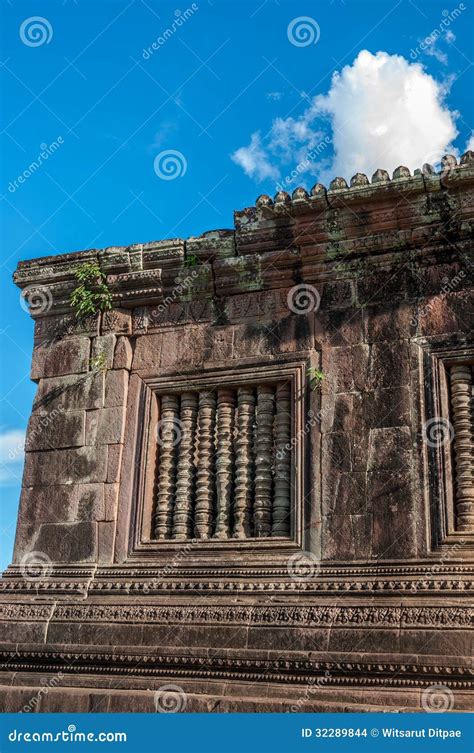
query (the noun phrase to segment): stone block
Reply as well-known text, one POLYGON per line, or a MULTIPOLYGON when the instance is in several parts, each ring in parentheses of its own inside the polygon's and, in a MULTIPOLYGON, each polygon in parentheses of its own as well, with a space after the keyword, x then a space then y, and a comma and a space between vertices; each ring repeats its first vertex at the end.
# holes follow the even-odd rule
POLYGON ((416 333, 416 323, 414 319, 415 308, 413 304, 394 302, 385 305, 371 306, 365 308, 363 313, 365 337, 368 343, 408 339, 416 333))
POLYGON ((363 395, 363 401, 362 414, 367 427, 374 428, 394 427, 398 426, 409 425, 411 421, 411 413, 410 409, 411 397, 409 388, 406 386, 394 386, 390 388, 378 389, 368 392, 363 395))
POLYGON ((412 446, 411 433, 408 427, 398 427, 396 428, 383 428, 370 430, 369 447, 369 458, 368 466, 369 470, 394 470, 404 468, 411 462, 412 446))
POLYGON ((48 414, 55 410, 62 411, 69 411, 98 408, 102 407, 104 398, 104 376, 100 373, 89 373, 78 376, 70 376, 42 379, 39 384, 33 407, 34 413, 48 414))
POLYGON ((132 312, 125 309, 115 309, 104 312, 102 318, 102 334, 112 333, 115 335, 124 334, 126 335, 131 334, 132 328, 132 312))
POLYGON ((104 487, 105 513, 105 517, 104 519, 108 521, 116 519, 118 499, 119 487, 119 483, 107 483, 104 487))
POLYGON ((323 496, 323 513, 327 515, 332 514, 342 516, 346 516, 350 514, 361 514, 367 509, 367 480, 366 473, 355 473, 339 472, 335 471, 324 480, 322 492, 323 496))
POLYGON ((42 414, 33 414, 29 421, 25 444, 26 451, 82 446, 85 442, 85 411, 63 411, 59 409, 53 409, 50 413, 42 414))
POLYGON ((409 385, 410 375, 409 347, 407 341, 394 341, 392 342, 378 342, 373 344, 371 350, 370 387, 374 389, 390 388, 396 385, 409 385))
POLYGON ((315 339, 317 347, 329 346, 332 347, 346 347, 363 342, 362 313, 363 312, 351 309, 340 310, 328 312, 324 311, 320 308, 315 314, 315 339))
POLYGON ((129 374, 124 368, 119 370, 111 370, 107 372, 105 382, 105 393, 104 406, 108 408, 122 406, 126 404, 127 396, 127 390, 129 374))
POLYGON ((115 535, 115 522, 103 521, 98 522, 98 563, 104 565, 112 563, 113 558, 115 535))
POLYGON ((322 555, 324 560, 350 560, 369 557, 371 549, 371 514, 359 515, 346 515, 332 514, 323 517, 322 528, 322 555))
POLYGON ((122 445, 108 445, 107 452, 108 452, 107 469, 107 483, 111 483, 119 481, 120 477, 122 450, 122 445))
POLYGON ((78 484, 74 486, 77 491, 77 521, 97 521, 105 519, 104 484, 100 483, 94 484, 78 484))
POLYGON ((37 551, 42 552, 54 562, 62 563, 91 562, 95 560, 97 552, 97 525, 92 522, 77 522, 65 524, 45 524, 41 525, 35 545, 37 551))
POLYGON ((322 443, 323 471, 323 483, 328 476, 336 471, 351 471, 351 459, 350 440, 348 434, 338 433, 332 433, 322 436, 322 443))
POLYGON ((91 483, 105 481, 107 469, 107 454, 103 447, 79 447, 81 448, 26 453, 24 476, 23 482, 25 486, 46 486, 58 484, 91 483))
POLYGON ((106 408, 92 411, 88 411, 86 415, 86 438, 85 443, 88 445, 94 445, 115 444, 123 441, 125 414, 125 406, 120 407, 106 408))
POLYGON ((113 363, 113 369, 125 369, 130 370, 132 366, 133 352, 132 346, 129 338, 124 336, 117 337, 117 342, 115 348, 113 363))
POLYGON ((116 336, 112 334, 99 336, 94 338, 92 342, 91 357, 90 367, 92 371, 98 371, 102 372, 112 368, 116 340, 116 336))
POLYGON ((74 337, 54 342, 45 342, 34 347, 31 374, 31 379, 36 380, 46 377, 56 377, 71 374, 78 374, 88 371, 89 363, 90 341, 88 337, 74 337))
POLYGON ((47 487, 23 487, 20 500, 19 523, 24 524, 29 524, 37 528, 41 523, 50 522, 58 523, 65 522, 70 522, 75 519, 77 510, 77 486, 65 485, 51 485, 47 487))

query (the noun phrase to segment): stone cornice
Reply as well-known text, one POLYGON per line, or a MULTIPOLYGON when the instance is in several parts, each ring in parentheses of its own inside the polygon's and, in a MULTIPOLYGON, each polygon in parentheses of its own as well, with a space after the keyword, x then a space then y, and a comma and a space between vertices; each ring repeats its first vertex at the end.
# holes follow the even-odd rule
POLYGON ((467 194, 474 182, 474 153, 466 152, 458 165, 454 156, 444 158, 441 174, 436 174, 428 165, 411 176, 407 168, 397 168, 391 181, 386 171, 376 170, 371 183, 361 174, 354 176, 349 187, 341 177, 332 181, 328 190, 318 183, 309 194, 302 188, 297 188, 291 196, 281 191, 273 199, 261 195, 254 206, 235 213, 235 230, 214 230, 186 240, 176 239, 50 256, 19 263, 14 278, 30 308, 30 313, 36 318, 70 311, 69 297, 76 284, 74 273, 84 261, 96 261, 106 276, 114 307, 128 308, 197 299, 209 300, 245 292, 289 287, 296 279, 315 282, 369 274, 373 268, 388 269, 399 263, 422 261, 428 264, 442 250, 448 254, 460 254, 472 233, 473 206, 467 194))
POLYGON ((140 653, 110 652, 87 650, 68 651, 38 646, 38 650, 24 648, 14 652, 0 650, 0 670, 10 672, 60 672, 64 674, 121 675, 150 678, 168 676, 186 678, 236 680, 263 683, 287 683, 304 684, 313 683, 317 677, 322 677, 323 686, 341 686, 423 687, 432 685, 434 680, 441 681, 451 688, 469 690, 472 686, 472 670, 465 666, 425 662, 418 663, 385 660, 370 661, 354 658, 349 661, 333 661, 285 658, 281 659, 279 655, 259 658, 250 655, 236 656, 224 654, 211 657, 206 656, 147 653, 145 648, 140 653))

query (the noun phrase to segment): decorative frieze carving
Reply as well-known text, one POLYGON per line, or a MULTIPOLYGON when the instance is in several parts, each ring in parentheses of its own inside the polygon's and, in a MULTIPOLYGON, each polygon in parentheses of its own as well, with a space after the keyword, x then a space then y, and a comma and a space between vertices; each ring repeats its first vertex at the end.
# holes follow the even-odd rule
POLYGON ((331 605, 311 606, 286 605, 270 606, 225 605, 220 606, 212 605, 181 606, 175 605, 126 605, 58 604, 54 610, 52 621, 107 622, 129 622, 165 624, 175 623, 186 624, 240 624, 261 626, 270 625, 283 625, 289 627, 362 627, 411 628, 428 627, 432 629, 442 629, 446 628, 467 629, 473 625, 474 609, 465 607, 365 606, 358 605, 336 606, 331 605))

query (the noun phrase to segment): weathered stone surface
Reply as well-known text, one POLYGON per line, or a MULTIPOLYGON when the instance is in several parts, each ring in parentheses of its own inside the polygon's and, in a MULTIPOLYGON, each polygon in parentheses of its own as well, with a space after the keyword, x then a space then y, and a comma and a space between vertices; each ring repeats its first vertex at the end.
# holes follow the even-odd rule
POLYGON ((89 447, 81 447, 74 449, 54 450, 42 452, 30 452, 26 454, 24 476, 23 482, 25 486, 47 486, 55 484, 91 483, 105 481, 107 466, 107 457, 101 448, 89 447))
POLYGON ((90 445, 95 445, 114 444, 122 442, 123 438, 125 414, 125 405, 119 407, 105 408, 87 412, 86 427, 85 435, 86 439, 85 444, 90 445))
POLYGON ((117 342, 115 348, 113 363, 113 369, 125 369, 130 370, 132 365, 133 351, 129 338, 123 336, 117 337, 117 342))
POLYGON ((107 372, 105 382, 105 390, 104 407, 108 408, 122 406, 126 404, 128 380, 129 376, 127 371, 123 369, 118 370, 111 370, 107 372))
POLYGON ((92 344, 90 366, 93 371, 105 372, 107 369, 111 369, 113 365, 114 351, 117 337, 113 334, 106 334, 94 338, 92 344))
POLYGON ((54 408, 51 412, 43 415, 33 414, 30 419, 25 444, 26 451, 82 446, 85 442, 85 411, 63 411, 54 408))
POLYGON ((54 562, 72 563, 77 562, 93 562, 95 558, 97 549, 97 524, 92 522, 78 522, 74 523, 52 524, 47 523, 41 525, 35 544, 36 550, 43 553, 54 562))
POLYGON ((406 467, 410 459, 412 447, 411 435, 408 427, 400 427, 398 428, 389 428, 371 429, 369 443, 369 470, 394 470, 406 467))
POLYGON ((47 415, 55 411, 70 411, 97 408, 102 407, 104 398, 104 375, 100 373, 89 373, 81 375, 42 379, 38 387, 33 407, 34 412, 47 415))
POLYGON ((454 695, 456 710, 473 705, 468 672, 472 534, 459 528, 456 499, 469 526, 471 307, 467 260, 472 249, 473 187, 472 157, 444 159, 442 176, 430 170, 412 176, 401 166, 391 180, 385 171, 334 181, 328 191, 322 186, 258 198, 257 205, 236 214, 236 230, 216 231, 184 241, 178 239, 21 262, 15 277, 20 285, 47 285, 53 299, 50 312, 31 312, 36 321, 33 377, 40 380, 27 436, 27 450, 14 560, 0 584, 0 650, 8 654, 0 694, 22 704, 17 688, 39 689, 48 664, 64 668, 63 684, 42 697, 39 711, 155 711, 154 691, 167 682, 183 686, 188 711, 419 710, 426 687, 443 683, 454 695), (77 267, 85 260, 99 261, 111 286, 115 308, 81 323, 71 311, 68 299, 77 267), (441 419, 452 421, 457 433, 453 446, 427 441, 427 423, 441 419))
POLYGON ((89 365, 90 341, 87 337, 75 337, 55 342, 48 342, 38 345, 34 348, 31 372, 31 379, 36 380, 45 377, 54 377, 71 374, 77 374, 88 371, 89 365))

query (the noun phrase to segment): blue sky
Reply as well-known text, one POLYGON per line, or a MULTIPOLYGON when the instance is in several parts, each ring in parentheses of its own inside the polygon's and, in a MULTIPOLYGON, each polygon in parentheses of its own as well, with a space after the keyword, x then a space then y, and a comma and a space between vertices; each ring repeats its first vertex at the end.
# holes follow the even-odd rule
POLYGON ((436 163, 447 146, 461 154, 472 137, 472 15, 470 3, 392 0, 313 2, 199 0, 177 4, 152 0, 61 0, 3 1, 1 5, 2 79, 1 178, 2 282, 0 335, 4 354, 0 388, 0 567, 10 562, 22 471, 21 443, 36 386, 29 379, 33 326, 10 279, 18 260, 58 253, 192 235, 209 229, 232 227, 233 209, 251 205, 260 192, 273 194, 281 181, 289 190, 327 180, 337 171, 348 179, 356 169, 370 173, 378 166, 392 170, 400 163, 413 168, 427 161, 436 163), (25 178, 23 174, 46 147, 49 157, 25 178))

